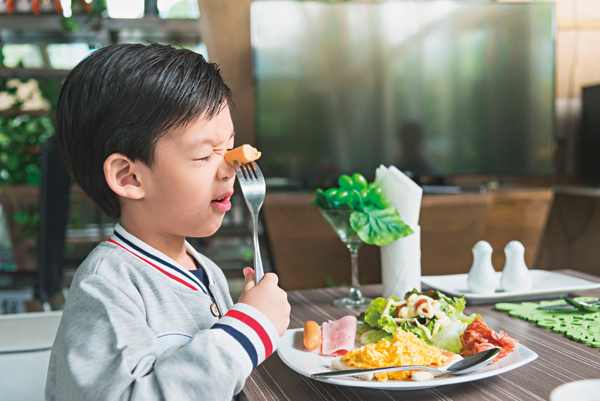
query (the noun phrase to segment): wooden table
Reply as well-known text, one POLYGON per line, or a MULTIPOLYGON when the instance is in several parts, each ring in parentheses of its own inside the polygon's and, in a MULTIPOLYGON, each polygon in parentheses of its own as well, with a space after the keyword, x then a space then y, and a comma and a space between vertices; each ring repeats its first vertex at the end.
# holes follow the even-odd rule
MULTIPOLYGON (((284 364, 277 354, 273 354, 255 370, 247 381, 244 390, 249 400, 442 400, 446 401, 457 400, 489 401, 510 400, 548 400, 550 392, 556 387, 564 383, 583 379, 600 378, 600 349, 576 342, 550 330, 537 327, 534 323, 510 316, 505 312, 495 311, 494 304, 467 306, 466 313, 480 313, 490 327, 496 330, 503 330, 539 355, 536 360, 524 366, 497 376, 476 381, 421 390, 403 391, 386 391, 353 387, 343 387, 313 380, 298 374, 284 364)), ((290 328, 301 328, 307 319, 319 322, 340 318, 350 313, 358 315, 359 311, 351 311, 332 307, 332 300, 347 295, 347 288, 331 288, 327 289, 299 290, 287 292, 292 307, 290 328)), ((368 285, 361 288, 366 296, 373 297, 381 296, 381 285, 368 285)), ((600 277, 563 269, 561 272, 600 283, 600 277)), ((600 297, 600 290, 593 290, 574 294, 600 297)))

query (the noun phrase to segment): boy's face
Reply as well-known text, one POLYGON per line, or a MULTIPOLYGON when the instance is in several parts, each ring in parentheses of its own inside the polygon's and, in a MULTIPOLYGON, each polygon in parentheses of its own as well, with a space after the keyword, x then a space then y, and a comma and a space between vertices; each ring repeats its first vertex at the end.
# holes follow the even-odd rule
POLYGON ((156 227, 156 232, 166 235, 189 237, 205 237, 214 234, 220 226, 225 213, 231 208, 230 198, 233 193, 235 170, 224 159, 224 153, 234 145, 234 129, 229 109, 225 106, 220 113, 209 120, 199 119, 189 124, 181 131, 167 134, 156 144, 154 165, 147 171, 149 179, 144 182, 146 193, 144 199, 146 214, 153 222, 145 223, 156 227))

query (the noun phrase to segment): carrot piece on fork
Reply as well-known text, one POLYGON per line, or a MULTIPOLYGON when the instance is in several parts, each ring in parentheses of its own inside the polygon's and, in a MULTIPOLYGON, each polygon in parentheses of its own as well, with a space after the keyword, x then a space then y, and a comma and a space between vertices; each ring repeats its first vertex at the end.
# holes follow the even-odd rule
POLYGON ((233 166, 235 161, 237 161, 239 165, 251 162, 258 159, 262 154, 255 148, 248 144, 244 144, 225 153, 224 157, 227 162, 233 166))

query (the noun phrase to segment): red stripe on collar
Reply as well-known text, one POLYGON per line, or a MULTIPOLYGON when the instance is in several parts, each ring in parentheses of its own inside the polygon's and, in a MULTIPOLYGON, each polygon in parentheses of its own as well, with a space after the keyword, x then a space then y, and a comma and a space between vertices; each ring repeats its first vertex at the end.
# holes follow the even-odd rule
POLYGON ((147 263, 155 268, 159 271, 167 276, 172 279, 178 282, 195 291, 199 291, 199 290, 187 282, 172 274, 168 272, 156 265, 144 258, 128 249, 110 238, 107 241, 116 245, 127 251, 133 255, 147 263))

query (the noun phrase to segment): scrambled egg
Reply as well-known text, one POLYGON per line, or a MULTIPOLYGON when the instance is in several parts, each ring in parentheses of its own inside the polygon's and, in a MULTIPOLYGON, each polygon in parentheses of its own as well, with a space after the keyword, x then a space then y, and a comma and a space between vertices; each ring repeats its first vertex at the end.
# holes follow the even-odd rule
MULTIPOLYGON (((387 340, 383 339, 377 343, 371 344, 349 351, 342 359, 349 366, 357 368, 370 368, 396 366, 419 365, 441 365, 447 358, 440 349, 429 345, 423 340, 411 333, 398 328, 395 333, 391 343, 387 340)), ((412 375, 412 371, 397 371, 393 372, 374 373, 374 377, 379 381, 396 380, 403 380, 408 378, 412 375)))

